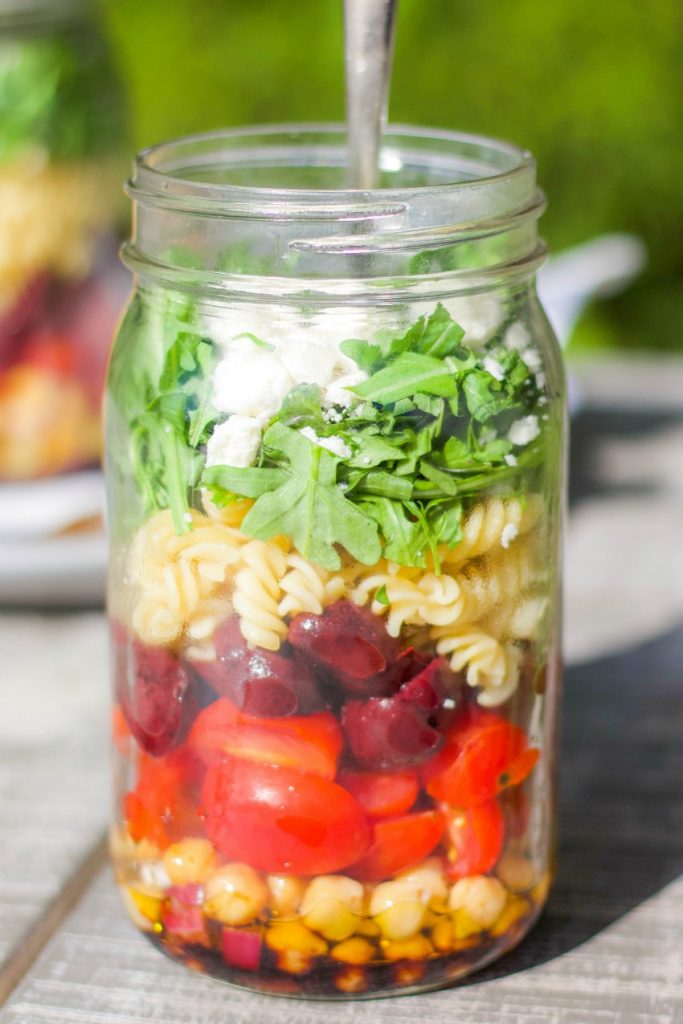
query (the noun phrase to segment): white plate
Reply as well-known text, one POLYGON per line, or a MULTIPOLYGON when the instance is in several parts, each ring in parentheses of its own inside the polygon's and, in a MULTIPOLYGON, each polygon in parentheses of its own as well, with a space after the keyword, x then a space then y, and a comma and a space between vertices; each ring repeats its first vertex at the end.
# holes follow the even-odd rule
POLYGON ((0 602, 5 604, 57 606, 91 604, 101 604, 104 598, 106 567, 106 541, 102 530, 62 535, 54 535, 74 523, 104 514, 104 491, 101 473, 95 470, 36 481, 0 484, 0 602))

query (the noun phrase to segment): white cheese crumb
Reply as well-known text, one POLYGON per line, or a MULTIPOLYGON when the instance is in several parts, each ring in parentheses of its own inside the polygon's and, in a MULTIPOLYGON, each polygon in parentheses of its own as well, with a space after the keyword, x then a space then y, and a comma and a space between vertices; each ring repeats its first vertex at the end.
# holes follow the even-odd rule
POLYGON ((542 365, 542 359, 539 352, 532 347, 528 347, 521 352, 521 357, 524 362, 531 371, 535 372, 541 369, 542 365))
POLYGON ((464 343, 477 348, 489 339, 501 325, 504 317, 504 307, 498 296, 490 294, 473 294, 448 301, 446 305, 451 315, 465 330, 464 343))
POLYGON ((540 428, 538 423, 538 419, 534 414, 521 418, 512 424, 508 432, 508 438, 512 444, 519 446, 523 446, 532 442, 540 433, 540 428))
POLYGON ((238 415, 233 415, 225 422, 217 425, 207 443, 207 466, 224 465, 235 467, 248 467, 254 462, 260 444, 262 431, 266 418, 238 415))
POLYGON ((504 456, 504 461, 508 466, 513 467, 517 465, 517 457, 511 453, 504 456))
POLYGON ((279 358, 296 383, 311 383, 323 387, 330 383, 334 375, 338 354, 336 346, 330 343, 324 338, 317 340, 302 331, 289 336, 278 343, 276 351, 279 358))
POLYGON ((360 370, 343 374, 333 379, 324 390, 323 395, 323 400, 326 405, 335 405, 343 408, 347 408, 358 398, 348 389, 357 385, 366 379, 366 375, 360 370))
POLYGON ((335 435, 328 437, 320 438, 311 427, 305 427, 299 432, 314 443, 341 458, 346 458, 352 455, 351 449, 345 444, 341 438, 335 435))
POLYGON ((521 322, 515 322, 507 329, 504 340, 506 347, 522 352, 522 350, 527 349, 531 341, 530 335, 526 327, 521 322))
POLYGON ((285 396, 294 385, 294 380, 277 356, 273 353, 256 345, 248 339, 235 339, 226 349, 225 357, 217 364, 214 373, 214 405, 219 411, 238 414, 249 417, 269 416, 277 412, 285 396))
POLYGON ((504 379, 505 374, 502 366, 496 359, 491 356, 486 356, 483 361, 483 367, 495 380, 500 381, 504 379))
POLYGON ((501 534, 501 545, 506 550, 518 535, 518 527, 513 523, 507 523, 504 527, 501 534))

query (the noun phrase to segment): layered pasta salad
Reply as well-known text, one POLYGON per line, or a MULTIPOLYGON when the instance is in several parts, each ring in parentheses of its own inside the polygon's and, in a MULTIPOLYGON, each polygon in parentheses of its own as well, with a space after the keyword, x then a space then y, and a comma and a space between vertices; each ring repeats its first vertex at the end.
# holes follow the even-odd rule
POLYGON ((543 722, 548 667, 554 656, 556 519, 551 474, 559 427, 549 411, 550 388, 529 330, 514 309, 487 294, 397 312, 202 307, 190 298, 149 289, 134 298, 114 353, 108 402, 111 514, 114 525, 110 602, 116 701, 114 717, 120 816, 111 838, 117 876, 133 920, 171 955, 226 979, 280 993, 368 994, 460 976, 516 943, 538 913, 549 885, 549 772, 543 722))
POLYGON ((3 34, 0 44, 0 479, 27 478, 57 472, 96 460, 100 450, 99 409, 109 346, 117 312, 117 302, 105 286, 103 272, 116 249, 109 238, 118 205, 120 169, 111 154, 112 140, 116 140, 119 116, 106 87, 107 70, 93 49, 93 41, 74 29, 63 28, 52 33, 3 34))

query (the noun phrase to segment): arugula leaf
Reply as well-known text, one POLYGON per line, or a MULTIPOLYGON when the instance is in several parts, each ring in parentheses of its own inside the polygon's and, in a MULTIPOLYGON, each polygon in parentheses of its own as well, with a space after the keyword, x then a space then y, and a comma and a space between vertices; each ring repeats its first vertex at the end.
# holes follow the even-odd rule
POLYGON ((473 418, 480 422, 486 422, 509 406, 510 402, 509 396, 503 387, 489 374, 483 370, 470 372, 465 378, 463 384, 463 390, 468 410, 473 418))
POLYGON ((278 414, 278 420, 285 426, 299 427, 309 426, 313 428, 319 436, 324 431, 326 426, 322 413, 322 392, 320 386, 313 384, 300 384, 291 389, 285 397, 278 414))
POLYGON ((423 316, 414 324, 400 342, 403 351, 410 350, 441 359, 458 353, 460 349, 460 344, 465 332, 452 318, 443 305, 439 303, 434 312, 427 319, 423 316))
MULTIPOLYGON (((333 570, 340 568, 341 560, 335 545, 340 543, 356 560, 371 565, 381 557, 381 549, 376 524, 364 512, 345 497, 336 480, 339 458, 309 440, 296 431, 276 422, 264 434, 264 445, 286 459, 285 481, 272 490, 264 491, 243 521, 241 529, 248 535, 266 540, 285 532, 303 555, 325 568, 333 570)), ((253 469, 254 474, 269 472, 265 469, 253 469)))
POLYGON ((382 350, 379 345, 375 345, 362 340, 350 339, 341 343, 340 348, 341 352, 354 360, 360 369, 367 374, 372 374, 382 361, 383 355, 382 350))
POLYGON ((389 498, 374 497, 360 501, 360 507, 372 517, 379 526, 384 542, 384 557, 403 565, 424 567, 426 563, 425 550, 428 546, 423 527, 410 511, 409 507, 403 502, 393 500, 389 498))
POLYGON ((442 361, 433 357, 411 352, 404 352, 391 363, 360 384, 351 389, 358 396, 382 404, 389 404, 422 392, 428 394, 449 397, 457 394, 457 382, 442 361))
POLYGON ((280 487, 287 480, 287 475, 284 470, 278 468, 213 466, 205 469, 201 479, 202 484, 216 493, 220 498, 221 492, 251 498, 258 498, 280 487))
POLYGON ((353 434, 347 433, 342 435, 347 442, 351 439, 358 448, 345 462, 349 467, 368 470, 386 461, 392 461, 402 458, 402 448, 397 444, 392 444, 379 435, 370 433, 367 429, 353 434))

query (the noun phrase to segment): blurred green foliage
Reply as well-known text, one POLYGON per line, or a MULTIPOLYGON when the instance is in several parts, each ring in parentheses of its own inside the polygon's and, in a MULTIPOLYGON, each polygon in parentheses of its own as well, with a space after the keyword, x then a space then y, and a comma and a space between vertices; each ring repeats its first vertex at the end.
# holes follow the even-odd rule
MULTIPOLYGON (((683 319, 683 203, 681 199, 683 100, 680 78, 683 7, 679 0, 487 0, 448 2, 441 0, 400 0, 390 119, 502 136, 530 148, 538 159, 540 180, 551 201, 543 231, 555 250, 612 229, 633 231, 645 239, 651 262, 642 281, 625 295, 602 306, 585 339, 636 347, 680 348, 683 319)), ((344 112, 342 0, 153 0, 102 0, 107 27, 127 83, 133 116, 134 142, 139 146, 187 132, 253 122, 342 119, 344 112)))

